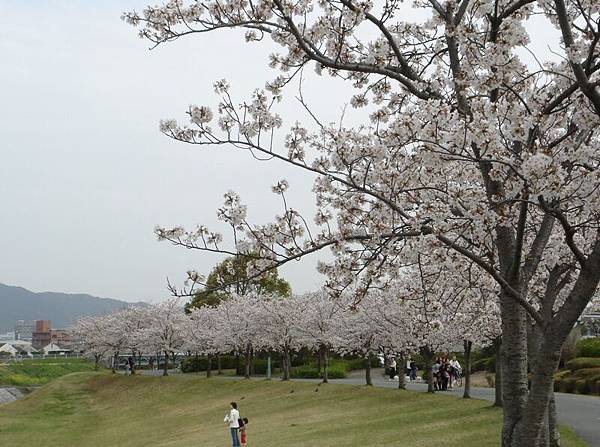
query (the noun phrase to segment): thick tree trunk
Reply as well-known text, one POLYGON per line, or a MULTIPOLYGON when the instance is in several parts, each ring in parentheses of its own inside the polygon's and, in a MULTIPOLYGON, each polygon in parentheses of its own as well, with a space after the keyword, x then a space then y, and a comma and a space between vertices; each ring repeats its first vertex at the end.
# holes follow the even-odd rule
POLYGON ((548 417, 549 439, 549 447, 561 447, 561 441, 560 434, 558 429, 557 414, 555 397, 554 392, 551 392, 550 400, 548 410, 548 417))
MULTIPOLYGON (((553 390, 553 376, 560 359, 560 345, 554 350, 545 348, 544 342, 536 360, 533 371, 528 401, 523 416, 522 422, 518 428, 516 437, 513 441, 513 447, 545 447, 546 444, 540 443, 548 441, 547 430, 548 432, 548 412, 550 401, 550 396, 553 390)), ((552 345, 556 343, 549 343, 552 345)))
POLYGON ((286 381, 290 379, 291 367, 291 362, 289 350, 288 348, 284 348, 282 359, 283 367, 283 375, 282 380, 286 381))
POLYGON ((433 383, 432 362, 433 357, 433 353, 429 347, 425 347, 420 349, 421 354, 425 360, 425 369, 427 372, 427 382, 428 386, 427 393, 433 393, 435 392, 433 383))
POLYGON ((217 373, 218 375, 222 375, 223 373, 222 368, 221 355, 219 354, 217 354, 217 373))
POLYGON ((372 381, 371 372, 371 355, 370 353, 366 355, 365 362, 366 362, 365 369, 365 374, 366 384, 367 386, 371 386, 373 385, 372 381))
POLYGON ((502 322, 502 331, 503 335, 501 363, 502 373, 503 414, 502 447, 514 447, 517 440, 516 435, 517 425, 522 421, 524 409, 527 402, 528 389, 527 364, 527 323, 525 311, 515 300, 503 291, 500 295, 502 322))
POLYGON ((236 354, 236 374, 237 376, 241 376, 242 375, 242 371, 240 357, 240 353, 236 354))
POLYGON ((464 352, 465 362, 463 370, 464 374, 464 387, 463 398, 471 398, 470 394, 471 388, 470 373, 471 375, 471 360, 472 342, 468 340, 464 340, 464 352))
POLYGON ((322 382, 324 383, 328 383, 328 351, 327 347, 323 347, 322 349, 323 355, 323 378, 322 382))
POLYGON ((112 369, 112 373, 116 373, 117 370, 119 365, 118 366, 118 362, 119 352, 117 351, 113 353, 112 369))
POLYGON ((496 357, 495 368, 495 382, 494 380, 495 388, 495 397, 494 406, 499 407, 503 407, 502 392, 502 377, 501 356, 501 352, 502 340, 500 336, 494 340, 495 353, 496 357))
POLYGON ((163 376, 168 376, 168 368, 169 354, 166 350, 164 353, 165 355, 165 359, 163 369, 163 376))
POLYGON ((96 372, 99 368, 99 363, 101 356, 96 354, 95 356, 94 354, 94 369, 96 372))
POLYGON ((253 348, 251 348, 250 353, 250 376, 255 376, 254 359, 254 352, 253 348))
POLYGON ((210 355, 207 355, 207 364, 206 377, 209 378, 212 376, 212 355, 208 354, 210 355))

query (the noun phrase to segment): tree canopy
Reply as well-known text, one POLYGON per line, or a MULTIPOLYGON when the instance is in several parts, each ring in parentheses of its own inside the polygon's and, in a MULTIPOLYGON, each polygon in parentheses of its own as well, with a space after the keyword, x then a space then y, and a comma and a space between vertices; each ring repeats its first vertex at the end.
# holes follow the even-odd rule
POLYGON ((250 260, 249 256, 238 256, 226 259, 218 264, 208 276, 204 288, 194 294, 191 301, 187 304, 186 309, 197 308, 205 306, 215 306, 233 294, 242 296, 252 292, 259 295, 266 294, 273 294, 288 298, 291 294, 291 286, 284 278, 280 277, 276 269, 269 271, 257 278, 248 278, 247 269, 250 260))

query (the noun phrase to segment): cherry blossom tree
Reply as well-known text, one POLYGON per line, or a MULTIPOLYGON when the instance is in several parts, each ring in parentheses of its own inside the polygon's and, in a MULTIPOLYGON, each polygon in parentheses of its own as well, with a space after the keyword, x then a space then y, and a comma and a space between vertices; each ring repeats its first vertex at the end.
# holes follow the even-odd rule
POLYGON ((215 335, 217 328, 215 315, 217 311, 214 307, 205 306, 198 308, 192 308, 188 317, 182 323, 181 328, 184 341, 184 348, 194 353, 206 355, 207 359, 207 367, 206 374, 209 378, 212 373, 212 360, 214 355, 220 354, 217 344, 215 342, 215 335))
POLYGON ((300 325, 304 315, 311 303, 302 296, 294 295, 289 298, 283 298, 275 296, 263 298, 257 302, 260 324, 258 328, 260 336, 256 344, 259 349, 273 350, 282 353, 282 360, 283 380, 289 380, 291 373, 291 353, 304 347, 303 342, 303 333, 300 325))
POLYGON ((316 351, 322 362, 323 370, 323 383, 328 383, 329 351, 331 350, 335 336, 336 322, 340 317, 343 308, 342 303, 323 289, 318 291, 304 294, 299 298, 306 301, 307 305, 306 309, 298 323, 298 328, 300 331, 300 339, 302 344, 309 349, 316 351))
POLYGON ((168 376, 168 365, 170 356, 174 357, 184 346, 184 334, 183 327, 187 318, 180 300, 176 298, 172 298, 148 307, 145 311, 146 315, 145 324, 134 333, 134 337, 138 339, 146 348, 152 352, 159 352, 163 353, 165 357, 163 369, 163 376, 168 376))
MULTIPOLYGON (((140 29, 140 36, 158 45, 186 36, 227 28, 242 28, 249 43, 268 37, 283 48, 269 63, 281 73, 239 107, 224 80, 214 86, 221 99, 216 117, 206 105, 189 107, 189 125, 179 125, 173 120, 162 121, 161 129, 167 136, 194 145, 229 145, 287 163, 316 176, 314 189, 319 207, 313 228, 299 212, 287 206, 270 224, 254 225, 247 221, 245 208, 236 193, 228 193, 219 215, 236 232, 233 248, 227 247, 222 236, 202 226, 191 232, 181 228, 157 229, 158 237, 181 246, 202 251, 253 256, 248 275, 258 277, 269 270, 327 247, 336 255, 332 263, 319 266, 332 288, 385 287, 404 266, 414 263, 418 253, 435 252, 450 271, 463 265, 460 259, 466 258, 498 284, 503 337, 502 356, 504 404, 503 447, 558 445, 548 427, 553 377, 562 343, 596 291, 600 278, 600 160, 597 155, 600 118, 599 2, 593 0, 417 0, 413 8, 427 19, 414 21, 403 3, 344 0, 267 1, 213 0, 203 2, 171 0, 160 6, 124 14, 124 19, 140 29), (275 105, 289 84, 311 64, 318 74, 346 79, 357 89, 349 104, 369 111, 370 122, 353 128, 320 124, 316 130, 295 122, 285 136, 285 151, 275 150, 273 134, 284 125, 275 105), (563 39, 554 59, 528 47, 533 38, 528 20, 534 15, 563 39), (528 364, 534 373, 528 391, 528 364)), ((284 198, 288 182, 280 181, 273 190, 284 198)), ((198 275, 191 274, 193 284, 200 284, 198 275)))
POLYGON ((341 303, 342 309, 333 324, 332 335, 332 349, 341 354, 355 354, 365 359, 365 377, 366 385, 372 386, 371 367, 371 362, 374 355, 385 351, 384 347, 387 340, 385 326, 374 322, 373 313, 377 314, 380 309, 380 303, 372 293, 360 300, 355 306, 350 298, 347 303, 341 303))
POLYGON ((254 351, 255 346, 259 344, 261 336, 260 328, 262 324, 259 311, 258 312, 260 297, 250 294, 245 295, 233 295, 228 299, 223 301, 217 306, 214 314, 215 320, 215 332, 214 343, 217 350, 222 353, 231 352, 238 354, 243 354, 245 359, 245 377, 250 379, 251 365, 251 361, 254 351))
POLYGON ((81 349, 85 355, 90 356, 94 359, 94 369, 98 370, 100 360, 106 355, 108 348, 104 340, 105 332, 107 328, 102 324, 104 320, 95 316, 80 318, 71 330, 74 339, 79 340, 81 349))

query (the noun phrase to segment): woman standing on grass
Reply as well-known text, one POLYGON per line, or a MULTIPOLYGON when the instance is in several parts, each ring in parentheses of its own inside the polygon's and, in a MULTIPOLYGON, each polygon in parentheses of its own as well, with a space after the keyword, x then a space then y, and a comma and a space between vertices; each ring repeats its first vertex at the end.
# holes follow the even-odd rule
POLYGON ((231 408, 229 413, 225 415, 224 422, 228 422, 232 439, 232 447, 240 447, 239 435, 238 430, 239 432, 239 412, 237 408, 237 402, 231 402, 230 404, 231 408))

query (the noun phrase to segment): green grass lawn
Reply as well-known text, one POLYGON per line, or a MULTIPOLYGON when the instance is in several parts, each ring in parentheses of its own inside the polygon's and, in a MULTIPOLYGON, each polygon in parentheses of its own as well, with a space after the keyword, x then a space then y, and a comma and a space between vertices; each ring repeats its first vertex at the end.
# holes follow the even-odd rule
POLYGON ((45 384, 54 379, 70 373, 77 372, 91 371, 95 368, 92 363, 84 359, 68 358, 46 358, 44 359, 29 359, 18 362, 0 363, 0 386, 37 386, 45 384))
MULTIPOLYGON (((483 401, 389 389, 329 384, 319 386, 315 384, 257 380, 234 380, 214 377, 207 379, 192 375, 168 377, 126 376, 103 373, 77 373, 60 378, 29 395, 23 400, 0 407, 0 446, 38 445, 63 447, 74 446, 98 447, 113 446, 201 446, 210 447, 230 445, 226 425, 222 422, 230 401, 239 402, 242 417, 249 417, 249 445, 262 447, 299 446, 313 447, 340 446, 402 446, 429 447, 438 445, 469 447, 499 446, 501 412, 483 401)), ((586 446, 565 430, 563 437, 565 447, 586 446)))

